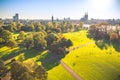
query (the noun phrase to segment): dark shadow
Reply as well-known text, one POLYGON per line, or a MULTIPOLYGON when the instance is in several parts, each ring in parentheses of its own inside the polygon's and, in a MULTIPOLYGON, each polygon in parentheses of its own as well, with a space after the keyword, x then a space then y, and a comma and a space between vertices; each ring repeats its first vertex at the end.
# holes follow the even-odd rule
POLYGON ((65 55, 53 53, 48 53, 48 52, 44 55, 38 60, 36 61, 41 61, 43 66, 47 71, 58 65, 59 65, 60 60, 65 56, 65 55))
POLYGON ((23 48, 18 48, 20 49, 13 50, 11 53, 3 55, 1 58, 4 62, 5 61, 9 59, 11 59, 20 54, 24 52, 26 50, 23 48))
POLYGON ((33 49, 29 49, 31 50, 27 50, 24 52, 24 56, 25 60, 30 59, 28 58, 32 58, 36 56, 41 54, 41 52, 37 50, 33 49))
POLYGON ((101 49, 104 50, 102 49, 107 49, 109 47, 106 47, 111 45, 111 44, 110 40, 99 40, 95 38, 94 39, 94 35, 91 35, 88 31, 87 33, 87 37, 94 40, 96 45, 101 49))
POLYGON ((88 31, 87 33, 87 37, 91 39, 94 39, 95 40, 93 35, 91 35, 88 31))
POLYGON ((112 44, 116 51, 120 52, 120 43, 115 42, 113 43, 112 41, 112 44))
POLYGON ((108 48, 107 45, 111 46, 110 45, 110 41, 102 41, 98 40, 98 42, 96 39, 95 44, 101 49, 107 49, 108 48))
POLYGON ((0 48, 4 46, 0 44, 0 48))

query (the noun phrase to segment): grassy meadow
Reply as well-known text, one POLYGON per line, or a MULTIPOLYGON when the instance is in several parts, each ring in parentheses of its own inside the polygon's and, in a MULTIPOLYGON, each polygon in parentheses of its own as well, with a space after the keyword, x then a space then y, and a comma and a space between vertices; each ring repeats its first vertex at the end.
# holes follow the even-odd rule
MULTIPOLYGON (((110 45, 104 44, 108 47, 102 49, 98 47, 95 43, 89 45, 87 45, 77 49, 71 51, 63 58, 61 59, 70 67, 84 80, 120 80, 120 52, 117 52, 112 45, 110 45)), ((40 64, 42 64, 42 60, 44 60, 50 57, 51 55, 48 54, 47 51, 40 52, 38 51, 32 50, 32 49, 28 51, 23 51, 25 50, 18 47, 12 49, 5 46, 0 46, 0 58, 9 62, 14 58, 17 60, 25 62, 31 63, 31 61, 35 61, 39 63, 40 64)), ((47 71, 48 73, 48 80, 75 80, 69 72, 67 72, 58 62, 56 65, 52 65, 57 61, 55 60, 52 61, 47 63, 46 68, 50 67, 49 68, 47 71)), ((72 45, 71 48, 75 48, 74 47, 89 43, 89 42, 93 42, 95 41, 93 39, 89 39, 87 36, 87 32, 86 30, 82 30, 78 32, 74 32, 62 34, 68 39, 71 39, 73 43, 73 47, 72 45)), ((17 37, 18 34, 15 34, 14 37, 17 37)))
MULTIPOLYGON (((78 74, 84 79, 82 80, 120 80, 120 52, 118 52, 114 49, 112 45, 109 45, 109 47, 106 43, 107 48, 101 49, 95 44, 91 44, 86 46, 85 46, 78 49, 72 51, 63 59, 62 60, 67 64, 78 74)), ((84 44, 84 42, 86 43, 90 41, 94 41, 89 39, 86 36, 86 31, 79 31, 81 32, 69 33, 68 32, 69 36, 68 36, 66 32, 65 36, 67 37, 73 40, 74 40, 73 43, 75 45, 80 44, 84 44), (79 41, 80 40, 82 41, 79 41)))

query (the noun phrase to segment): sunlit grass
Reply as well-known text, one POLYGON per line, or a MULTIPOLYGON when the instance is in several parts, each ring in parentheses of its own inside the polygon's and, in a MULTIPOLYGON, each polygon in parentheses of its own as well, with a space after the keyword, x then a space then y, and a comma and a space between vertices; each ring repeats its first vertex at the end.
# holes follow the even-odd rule
POLYGON ((88 39, 86 35, 87 35, 87 31, 85 30, 81 30, 83 31, 75 32, 71 32, 63 34, 65 37, 66 38, 72 40, 73 44, 72 48, 73 47, 75 47, 81 45, 81 44, 85 44, 89 42, 93 42, 93 40, 92 39, 88 39))
POLYGON ((71 75, 71 74, 66 71, 60 64, 59 66, 57 66, 52 69, 48 71, 48 80, 75 80, 71 75))
MULTIPOLYGON (((112 45, 109 45, 105 44, 107 47, 107 49, 101 49, 95 44, 92 44, 85 46, 78 49, 72 51, 68 54, 66 55, 64 59, 61 59, 73 69, 79 76, 83 78, 83 80, 119 80, 120 78, 120 52, 118 52, 114 49, 112 45)), ((87 31, 85 30, 84 30, 77 32, 67 33, 63 34, 67 39, 71 39, 73 43, 73 44, 72 48, 78 46, 89 43, 90 42, 94 42, 94 40, 92 39, 87 38, 87 31)), ((55 66, 46 72, 48 72, 48 80, 75 80, 69 72, 67 72, 60 64, 56 66, 55 66)), ((31 50, 26 51, 21 53, 14 57, 12 58, 15 58, 17 61, 22 56, 24 57, 23 62, 26 63, 30 63, 32 60, 35 61, 41 65, 41 63, 40 59, 45 57, 43 56, 47 54, 47 51, 43 51, 43 52, 36 51, 31 49, 31 50)), ((19 49, 19 47, 14 48, 12 49, 5 46, 1 46, 0 49, 0 58, 4 56, 5 55, 12 55, 12 51, 13 52, 19 49)), ((27 64, 25 65, 29 65, 31 64, 27 64)), ((47 64, 50 65, 51 63, 47 64)), ((48 56, 49 58, 49 55, 48 56)))
MULTIPOLYGON (((107 49, 104 49, 102 50, 96 46, 95 44, 91 44, 92 45, 84 46, 85 47, 80 48, 70 52, 63 60, 65 63, 67 63, 74 71, 83 78, 83 80, 119 80, 120 79, 120 52, 115 51, 115 50, 111 44, 110 46, 107 46, 108 48, 107 49)), ((76 40, 75 41, 73 41, 74 44, 77 44, 75 42, 77 42, 78 44, 83 44, 84 42, 91 41, 90 39, 88 40, 88 38, 87 37, 85 37, 86 36, 86 32, 85 31, 82 31, 78 33, 79 35, 80 33, 85 33, 85 34, 82 34, 84 36, 84 38, 87 38, 87 39, 83 40, 83 43, 80 42, 76 40), (84 41, 87 40, 87 41, 84 41)), ((74 40, 73 38, 75 38, 75 37, 80 37, 78 35, 74 35, 74 37, 72 37, 70 39, 74 40)), ((69 37, 69 36, 66 36, 66 37, 69 37)), ((66 35, 67 35, 67 32, 66 35)), ((74 33, 73 33, 74 34, 74 33)))

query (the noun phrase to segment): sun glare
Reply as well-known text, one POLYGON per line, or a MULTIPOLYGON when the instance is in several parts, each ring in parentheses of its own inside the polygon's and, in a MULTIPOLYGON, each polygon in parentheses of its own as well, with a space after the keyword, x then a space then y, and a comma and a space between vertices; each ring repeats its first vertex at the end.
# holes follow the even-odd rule
POLYGON ((91 0, 92 6, 93 7, 97 9, 107 9, 112 5, 113 1, 114 0, 91 0))

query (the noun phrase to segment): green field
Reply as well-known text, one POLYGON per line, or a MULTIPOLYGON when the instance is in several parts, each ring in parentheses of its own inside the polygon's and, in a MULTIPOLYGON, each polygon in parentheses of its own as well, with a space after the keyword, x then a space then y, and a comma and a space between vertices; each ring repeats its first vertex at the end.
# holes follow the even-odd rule
MULTIPOLYGON (((94 43, 92 44, 91 44, 81 47, 78 49, 73 50, 68 53, 62 60, 78 74, 84 80, 120 80, 120 52, 118 52, 114 49, 112 45, 104 44, 108 47, 106 48, 101 49, 94 43)), ((32 49, 28 51, 24 51, 24 50, 18 47, 12 49, 5 46, 0 46, 0 58, 3 59, 8 60, 6 61, 11 61, 11 58, 15 58, 18 60, 20 60, 22 56, 22 58, 24 62, 30 62, 30 60, 33 60, 41 64, 42 63, 41 60, 44 60, 50 57, 52 55, 47 54, 47 52, 45 51, 41 52, 33 50, 32 49)), ((59 65, 52 65, 57 61, 53 60, 55 61, 50 62, 45 66, 46 68, 50 67, 50 69, 48 71, 47 69, 48 75, 48 80, 75 80, 70 73, 65 70, 62 66, 63 65, 57 64, 59 65), (53 66, 51 67, 49 66, 53 66)), ((89 43, 90 42, 94 42, 94 40, 87 37, 87 32, 86 30, 82 30, 78 32, 67 33, 63 34, 67 39, 71 39, 73 43, 73 46, 70 48, 74 48, 74 47, 89 43)), ((17 34, 13 35, 16 37, 17 37, 17 34)))
MULTIPOLYGON (((99 48, 94 44, 89 44, 91 45, 85 46, 70 52, 70 53, 62 60, 66 63, 78 74, 84 79, 82 80, 120 80, 120 52, 115 51, 115 50, 112 45, 108 46, 107 44, 107 49, 104 49, 102 50, 99 48)), ((82 31, 78 32, 65 34, 66 37, 71 39, 74 40, 74 42, 73 40, 74 45, 81 44, 91 41, 91 40, 86 37, 86 31, 82 31), (81 42, 82 40, 84 42, 81 42), (79 41, 80 39, 81 41, 79 41)))

